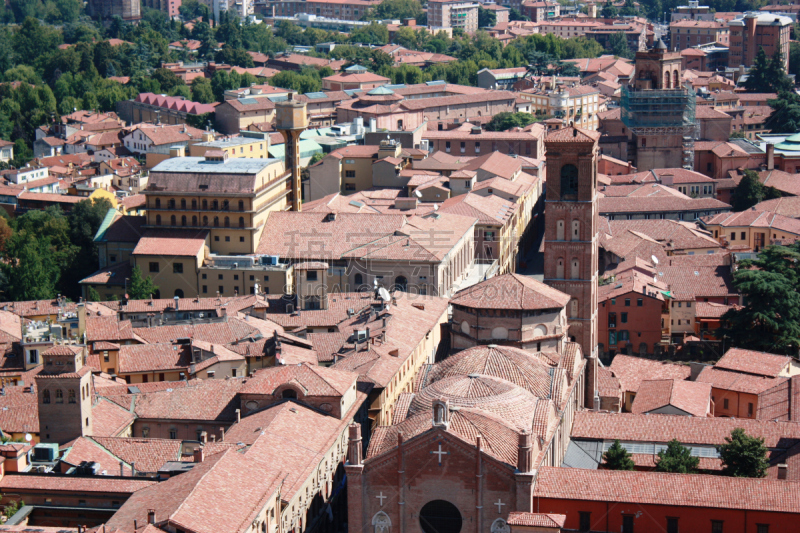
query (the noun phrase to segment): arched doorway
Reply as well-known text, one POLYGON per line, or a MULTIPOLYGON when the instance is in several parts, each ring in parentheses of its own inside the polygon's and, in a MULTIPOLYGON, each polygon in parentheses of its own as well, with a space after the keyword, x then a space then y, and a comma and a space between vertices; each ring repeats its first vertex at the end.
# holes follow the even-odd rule
POLYGON ((462 518, 460 513, 456 506, 449 502, 444 500, 435 500, 427 503, 420 511, 419 518, 421 527, 425 533, 460 533, 462 526, 462 518))
POLYGON ((401 275, 402 276, 397 276, 395 279, 395 290, 406 292, 407 290, 408 282, 407 278, 401 275))

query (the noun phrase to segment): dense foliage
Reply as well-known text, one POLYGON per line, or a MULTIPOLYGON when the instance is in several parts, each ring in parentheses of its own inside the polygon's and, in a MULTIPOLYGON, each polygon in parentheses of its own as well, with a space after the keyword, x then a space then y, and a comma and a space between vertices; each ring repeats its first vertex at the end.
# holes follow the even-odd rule
POLYGON ((674 439, 667 443, 667 449, 658 452, 658 457, 655 470, 659 472, 680 473, 698 473, 699 458, 691 455, 691 450, 687 447, 683 446, 678 440, 674 439))
POLYGON ((722 474, 735 477, 748 477, 757 478, 766 477, 767 469, 769 467, 768 450, 764 443, 764 439, 747 435, 742 428, 737 428, 732 431, 731 436, 725 438, 725 444, 717 446, 723 466, 722 474))
POLYGON ((722 316, 723 326, 718 332, 730 341, 732 346, 774 353, 796 354, 800 344, 800 294, 797 290, 800 279, 800 242, 787 246, 769 246, 760 251, 758 259, 741 261, 733 275, 734 288, 744 297, 744 306, 740 309, 731 309, 722 316))
POLYGON ((762 184, 757 173, 752 170, 744 170, 744 175, 734 191, 732 206, 734 211, 744 211, 765 200, 777 198, 781 197, 781 193, 776 189, 762 184))
POLYGON ((618 439, 617 439, 607 451, 603 453, 603 463, 605 468, 612 470, 634 470, 635 465, 630 453, 623 447, 618 439))

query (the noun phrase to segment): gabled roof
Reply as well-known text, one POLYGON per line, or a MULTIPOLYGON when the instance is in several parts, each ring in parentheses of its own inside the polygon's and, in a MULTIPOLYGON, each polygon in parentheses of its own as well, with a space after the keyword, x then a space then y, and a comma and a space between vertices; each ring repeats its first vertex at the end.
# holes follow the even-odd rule
POLYGON ((756 351, 736 348, 730 348, 714 366, 719 369, 770 377, 778 377, 793 362, 791 357, 756 351))
POLYGON ((570 300, 570 296, 530 277, 511 273, 497 276, 457 292, 451 299, 449 303, 460 306, 482 309, 503 309, 526 310, 559 309, 565 307, 570 300))
POLYGON ((600 133, 595 131, 588 130, 578 127, 570 126, 568 127, 562 128, 549 133, 545 139, 545 143, 579 143, 583 142, 594 143, 600 138, 600 133))
POLYGON ((702 383, 671 379, 662 379, 660 380, 644 380, 639 387, 631 409, 633 413, 648 413, 654 410, 670 406, 680 410, 688 415, 702 417, 710 415, 711 387, 708 383, 702 383))
POLYGON ((308 363, 302 363, 297 365, 275 367, 258 371, 240 390, 240 394, 258 394, 271 395, 278 386, 287 383, 293 383, 301 387, 307 396, 319 396, 338 397, 343 395, 355 385, 358 375, 338 370, 316 366, 308 363))

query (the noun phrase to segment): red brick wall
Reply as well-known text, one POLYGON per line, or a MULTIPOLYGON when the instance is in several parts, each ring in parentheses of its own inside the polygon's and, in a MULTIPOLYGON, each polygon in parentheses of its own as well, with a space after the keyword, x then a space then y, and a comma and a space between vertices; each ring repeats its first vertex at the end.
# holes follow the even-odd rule
POLYGON ((640 354, 640 343, 647 343, 647 353, 653 353, 653 345, 661 341, 661 312, 663 302, 654 298, 648 297, 636 292, 630 292, 616 298, 613 305, 611 299, 599 304, 598 317, 599 342, 603 344, 606 351, 615 350, 618 354, 623 346, 628 345, 628 354, 640 354), (629 342, 618 342, 616 346, 609 344, 609 313, 616 313, 616 326, 613 331, 627 330, 629 334, 629 342), (622 322, 622 313, 627 313, 627 323, 622 322), (642 307, 637 306, 637 299, 642 299, 642 307), (625 306, 625 299, 630 299, 630 306, 625 306))

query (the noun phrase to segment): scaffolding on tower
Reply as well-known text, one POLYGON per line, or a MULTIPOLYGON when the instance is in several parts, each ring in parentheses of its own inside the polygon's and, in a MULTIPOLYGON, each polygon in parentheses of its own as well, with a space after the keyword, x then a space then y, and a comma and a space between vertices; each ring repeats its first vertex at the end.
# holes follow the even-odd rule
POLYGON ((684 169, 694 170, 694 142, 699 138, 699 124, 696 119, 696 93, 689 87, 674 89, 652 90, 636 90, 623 87, 620 101, 622 121, 630 131, 639 136, 682 135, 682 160, 684 169))

